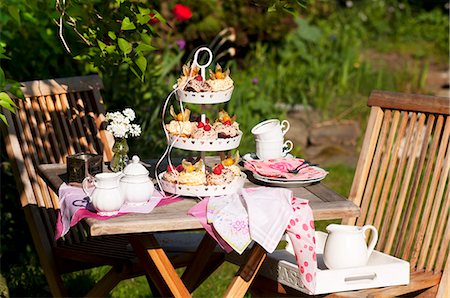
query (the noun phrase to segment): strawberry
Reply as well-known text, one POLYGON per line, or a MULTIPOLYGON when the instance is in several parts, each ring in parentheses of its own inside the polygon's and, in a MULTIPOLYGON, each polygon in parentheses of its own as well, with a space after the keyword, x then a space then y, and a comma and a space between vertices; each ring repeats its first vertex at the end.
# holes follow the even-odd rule
POLYGON ((210 122, 208 118, 205 119, 206 124, 209 124, 210 122))
POLYGON ((206 131, 210 131, 211 130, 211 126, 208 124, 207 123, 204 127, 205 132, 206 131))
POLYGON ((222 124, 230 126, 231 125, 231 121, 229 120, 226 121, 222 124))
POLYGON ((224 165, 221 163, 216 166, 219 167, 222 171, 224 169, 224 165))
POLYGON ((213 170, 214 174, 219 175, 222 173, 222 169, 218 166, 221 164, 217 165, 216 168, 215 166, 213 170))
POLYGON ((176 170, 173 166, 174 165, 169 165, 167 168, 167 172, 171 173, 176 170))
POLYGON ((182 172, 184 169, 183 164, 182 166, 181 164, 177 166, 176 169, 178 172, 182 172))
POLYGON ((204 127, 204 123, 202 122, 198 122, 197 127, 200 128, 204 127))
POLYGON ((198 81, 203 81, 203 79, 201 75, 199 74, 193 78, 198 81))

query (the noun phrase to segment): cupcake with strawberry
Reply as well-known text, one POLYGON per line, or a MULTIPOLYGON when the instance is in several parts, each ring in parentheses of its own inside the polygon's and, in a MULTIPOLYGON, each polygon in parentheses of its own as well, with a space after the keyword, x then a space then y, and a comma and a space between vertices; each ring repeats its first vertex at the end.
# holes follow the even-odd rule
POLYGON ((210 123, 208 118, 204 117, 204 115, 202 115, 201 119, 198 120, 197 125, 193 132, 191 137, 195 139, 199 139, 214 140, 218 138, 218 132, 213 129, 211 124, 210 123))
POLYGON ((239 129, 239 124, 234 120, 236 120, 236 116, 235 114, 232 118, 226 111, 222 110, 219 112, 219 116, 218 118, 213 125, 213 129, 217 132, 219 138, 230 138, 235 137, 240 134, 242 133, 239 129))
POLYGON ((181 77, 177 81, 177 87, 181 90, 189 91, 194 92, 207 92, 212 90, 211 86, 207 83, 199 73, 199 67, 192 67, 192 70, 189 62, 183 66, 183 73, 181 77))
POLYGON ((175 184, 178 182, 179 172, 183 171, 184 169, 182 165, 175 167, 173 165, 169 165, 167 168, 166 173, 165 171, 162 178, 167 181, 175 184))
POLYGON ((226 168, 225 167, 222 163, 220 163, 213 167, 212 172, 208 174, 206 178, 208 186, 209 185, 224 185, 229 184, 235 179, 235 175, 234 174, 230 169, 226 168))

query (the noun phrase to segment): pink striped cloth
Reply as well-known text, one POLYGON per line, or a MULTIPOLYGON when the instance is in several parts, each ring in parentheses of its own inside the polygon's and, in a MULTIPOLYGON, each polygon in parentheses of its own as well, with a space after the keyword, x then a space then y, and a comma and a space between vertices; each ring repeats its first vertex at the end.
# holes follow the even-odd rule
POLYGON ((89 202, 89 200, 82 188, 68 185, 64 182, 60 187, 58 192, 60 208, 58 211, 58 217, 56 225, 55 240, 56 240, 65 235, 69 230, 73 226, 81 220, 85 218, 94 218, 103 220, 133 212, 136 213, 149 213, 156 207, 170 204, 182 200, 180 197, 163 197, 159 192, 155 191, 148 203, 141 206, 131 206, 124 204, 116 215, 110 216, 104 216, 97 214, 95 209, 89 202))
POLYGON ((304 162, 304 160, 299 158, 277 158, 279 159, 263 160, 249 160, 244 162, 244 167, 254 173, 267 177, 274 177, 285 178, 288 180, 306 180, 319 178, 323 177, 328 174, 326 171, 318 167, 305 165, 305 167, 300 169, 300 170, 297 174, 289 173, 291 171, 302 165, 304 162))

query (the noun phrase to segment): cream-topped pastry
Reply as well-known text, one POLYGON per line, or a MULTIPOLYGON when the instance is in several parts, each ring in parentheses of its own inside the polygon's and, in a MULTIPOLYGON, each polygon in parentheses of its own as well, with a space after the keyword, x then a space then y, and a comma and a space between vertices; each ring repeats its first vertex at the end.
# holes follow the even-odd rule
POLYGON ((199 139, 214 140, 218 138, 218 134, 214 129, 206 130, 202 127, 202 128, 195 127, 195 128, 190 138, 199 139))
POLYGON ((174 109, 172 105, 170 108, 170 113, 174 119, 175 120, 172 120, 167 124, 165 126, 166 129, 169 133, 170 134, 179 136, 188 137, 192 134, 196 126, 196 122, 190 122, 189 120, 191 111, 185 107, 184 111, 177 114, 174 111, 174 109))
POLYGON ((235 178, 235 176, 233 172, 229 169, 223 168, 219 170, 218 170, 216 165, 213 172, 208 174, 206 177, 207 183, 209 185, 223 185, 230 184, 235 178))
POLYGON ((212 87, 208 84, 208 82, 203 81, 202 77, 199 75, 193 79, 189 80, 184 90, 188 91, 199 92, 205 92, 212 91, 212 87))
POLYGON ((222 164, 224 168, 229 170, 236 176, 240 176, 241 172, 240 168, 238 165, 238 163, 240 158, 239 151, 236 151, 235 155, 233 156, 227 157, 226 159, 222 160, 221 164, 222 164))
POLYGON ((228 113, 226 111, 222 110, 219 112, 219 116, 213 126, 214 130, 217 131, 219 139, 220 138, 229 138, 237 136, 237 135, 242 133, 239 129, 239 124, 235 121, 236 119, 236 114, 232 117, 230 117, 228 113))
POLYGON ((205 168, 202 160, 200 160, 194 164, 185 160, 182 161, 182 166, 183 170, 179 173, 178 179, 178 183, 188 185, 196 186, 201 185, 205 185, 206 183, 206 177, 205 168))
POLYGON ((210 78, 206 81, 211 87, 213 92, 229 90, 233 85, 234 83, 233 81, 230 77, 230 71, 228 68, 224 73, 222 70, 221 65, 217 64, 214 72, 210 70, 209 69, 210 74, 210 78))
POLYGON ((172 167, 173 168, 168 167, 167 171, 163 173, 163 179, 171 183, 172 183, 176 184, 178 180, 179 174, 177 170, 172 167))

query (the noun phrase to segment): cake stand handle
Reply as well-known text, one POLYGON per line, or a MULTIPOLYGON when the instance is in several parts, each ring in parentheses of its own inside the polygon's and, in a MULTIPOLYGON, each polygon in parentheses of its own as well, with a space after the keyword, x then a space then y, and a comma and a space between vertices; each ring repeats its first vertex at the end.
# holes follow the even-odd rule
POLYGON ((197 66, 199 67, 201 71, 201 75, 204 81, 205 79, 206 81, 206 68, 210 65, 212 61, 213 55, 210 49, 206 47, 201 47, 195 52, 194 56, 193 65, 194 67, 197 66), (205 51, 206 51, 208 54, 208 60, 206 64, 200 65, 198 62, 198 56, 200 52, 205 51))

